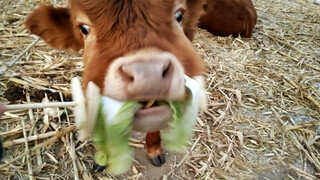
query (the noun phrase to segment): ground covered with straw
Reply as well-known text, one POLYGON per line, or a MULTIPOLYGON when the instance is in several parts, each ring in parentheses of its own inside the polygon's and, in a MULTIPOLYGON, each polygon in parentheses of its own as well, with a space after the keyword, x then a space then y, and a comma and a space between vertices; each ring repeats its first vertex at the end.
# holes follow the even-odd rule
MULTIPOLYGON (((53 108, 6 112, 0 119, 0 135, 4 141, 5 151, 4 158, 0 163, 0 179, 151 179, 320 179, 320 24, 320 6, 311 1, 297 0, 270 0, 260 1, 254 0, 259 17, 253 36, 251 39, 224 37, 216 37, 203 30, 199 30, 194 41, 194 45, 207 64, 209 71, 205 74, 209 99, 208 108, 198 119, 193 138, 188 149, 182 154, 168 154, 165 166, 158 168, 152 167, 146 160, 144 139, 136 135, 131 140, 131 145, 135 147, 137 154, 131 171, 121 177, 112 177, 106 172, 94 174, 91 170, 95 151, 91 141, 81 143, 77 139, 72 108, 53 108)), ((0 101, 9 102, 13 104, 32 102, 70 101, 70 80, 76 76, 81 76, 83 68, 81 53, 71 53, 52 49, 36 37, 29 35, 23 24, 25 17, 43 0, 7 1, 0 1, 0 101)), ((67 2, 59 0, 51 0, 52 4, 63 6, 67 2)))

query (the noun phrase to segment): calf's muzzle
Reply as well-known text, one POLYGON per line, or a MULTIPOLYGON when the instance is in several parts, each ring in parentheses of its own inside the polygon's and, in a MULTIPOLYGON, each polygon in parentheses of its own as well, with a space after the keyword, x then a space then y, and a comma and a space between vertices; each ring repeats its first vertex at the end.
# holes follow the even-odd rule
POLYGON ((184 73, 182 65, 172 53, 166 52, 160 52, 150 50, 152 51, 142 51, 116 59, 111 65, 106 77, 104 94, 120 100, 130 100, 147 101, 151 99, 156 100, 177 100, 183 98, 185 92, 184 81, 184 73))

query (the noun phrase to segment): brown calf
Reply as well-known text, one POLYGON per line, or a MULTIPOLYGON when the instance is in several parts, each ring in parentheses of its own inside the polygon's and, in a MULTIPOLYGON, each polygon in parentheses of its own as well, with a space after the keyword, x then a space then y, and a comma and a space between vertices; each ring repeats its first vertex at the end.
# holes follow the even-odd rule
POLYGON ((201 17, 199 27, 207 30, 215 35, 222 36, 230 36, 228 35, 238 36, 239 34, 247 38, 251 37, 253 29, 257 21, 257 16, 256 11, 251 1, 252 0, 207 0, 207 4, 204 6, 205 14, 201 17))
MULTIPOLYGON (((185 15, 190 23, 196 22, 199 17, 189 15, 184 0, 151 0, 147 1, 115 0, 69 0, 70 8, 55 8, 51 6, 42 5, 31 13, 26 20, 26 26, 30 32, 37 35, 54 48, 75 50, 84 49, 83 59, 85 67, 83 78, 83 88, 87 86, 88 82, 92 81, 100 87, 103 94, 119 100, 130 100, 147 101, 152 99, 157 100, 176 100, 184 97, 184 73, 191 77, 201 75, 205 68, 202 60, 196 52, 188 38, 183 34, 182 16, 185 15)), ((146 137, 146 141, 149 158, 154 165, 159 166, 164 163, 161 146, 160 132, 149 132, 146 137)), ((155 114, 160 115, 167 114, 170 109, 166 104, 165 107, 153 107, 138 111, 139 116, 142 120, 153 118, 155 114)))
MULTIPOLYGON (((213 34, 219 36, 227 36, 231 35, 236 36, 240 35, 247 38, 251 37, 254 27, 257 21, 257 16, 256 11, 251 1, 252 0, 188 0, 188 7, 189 15, 197 17, 201 17, 199 22, 194 20, 190 21, 187 20, 183 21, 184 32, 189 39, 192 40, 196 29, 199 25, 199 27, 207 30, 213 34), (203 9, 203 11, 199 11, 199 9, 203 9)), ((186 19, 190 19, 187 16, 186 19)))
MULTIPOLYGON (((211 3, 206 4, 205 0, 156 0, 69 0, 70 8, 56 8, 46 5, 42 5, 33 11, 26 20, 26 27, 30 32, 39 36, 52 47, 59 49, 79 50, 84 49, 83 59, 85 67, 83 78, 83 87, 86 88, 88 82, 92 81, 99 86, 103 94, 119 100, 136 100, 144 102, 151 100, 177 100, 184 97, 184 74, 192 77, 201 76, 205 68, 202 60, 194 49, 189 39, 192 38, 200 17, 203 13, 203 7, 209 7, 211 3)), ((161 146, 160 131, 147 132, 146 139, 148 156, 152 164, 159 166, 165 162, 161 146)), ((153 119, 156 115, 158 119, 167 117, 161 115, 170 113, 170 108, 166 105, 139 110, 136 117, 142 120, 153 119)), ((243 13, 234 9, 230 9, 238 13, 243 13)), ((208 9, 207 13, 212 13, 208 9)))

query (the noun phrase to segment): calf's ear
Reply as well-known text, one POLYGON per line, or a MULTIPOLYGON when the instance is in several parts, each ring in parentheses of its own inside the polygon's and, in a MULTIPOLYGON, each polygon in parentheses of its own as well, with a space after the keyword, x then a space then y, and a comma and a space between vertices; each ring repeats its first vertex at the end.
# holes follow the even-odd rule
POLYGON ((42 38, 46 43, 54 48, 58 49, 62 49, 71 50, 77 51, 83 48, 83 42, 78 39, 75 35, 70 12, 68 8, 54 8, 54 7, 42 4, 29 15, 28 16, 25 22, 26 27, 32 35, 34 34, 42 38))

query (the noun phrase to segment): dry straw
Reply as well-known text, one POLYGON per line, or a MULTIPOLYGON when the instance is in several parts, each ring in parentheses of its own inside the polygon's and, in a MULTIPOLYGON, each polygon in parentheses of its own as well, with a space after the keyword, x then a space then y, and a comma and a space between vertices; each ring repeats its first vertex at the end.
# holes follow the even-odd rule
MULTIPOLYGON (((154 170, 137 156, 131 171, 118 179, 149 179, 153 176, 164 179, 284 179, 320 179, 320 139, 319 119, 320 115, 320 6, 307 0, 270 0, 260 1, 254 0, 259 17, 252 39, 215 37, 203 30, 198 30, 194 45, 206 62, 209 70, 206 74, 209 102, 207 111, 199 117, 195 135, 185 154, 168 155, 166 167, 154 170)), ((33 110, 19 110, 7 112, 0 118, 0 133, 6 146, 5 156, 0 165, 0 179, 115 179, 105 173, 91 173, 94 150, 91 142, 80 143, 77 139, 71 108, 42 108, 33 110)), ((40 0, 12 1, 0 1, 0 63, 1 69, 5 68, 0 77, 0 101, 15 100, 16 105, 30 102, 70 100, 70 82, 73 77, 80 76, 83 69, 81 53, 70 53, 51 49, 42 41, 32 44, 36 39, 29 35, 23 25, 24 17, 41 2, 40 0), (47 99, 42 95, 47 93, 47 99)), ((136 151, 143 151, 145 142, 139 135, 131 139, 131 144, 136 147, 136 151)), ((65 7, 66 1, 52 0, 51 3, 65 7)))

